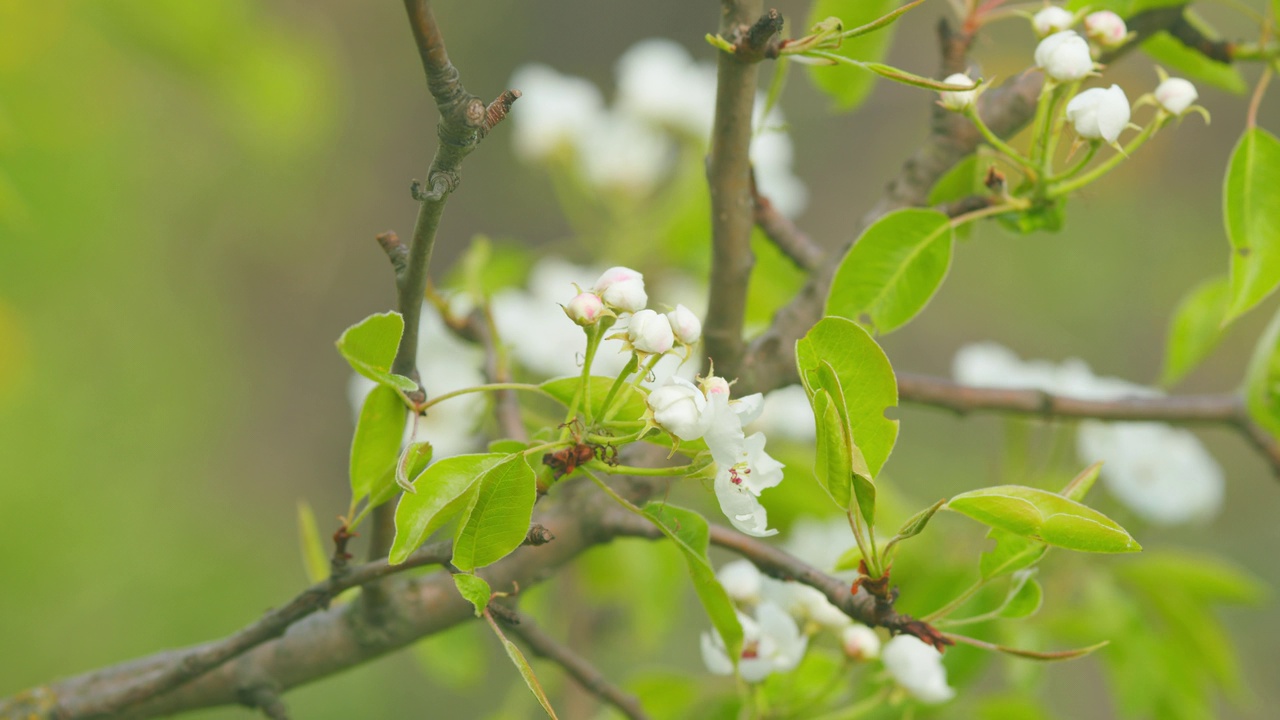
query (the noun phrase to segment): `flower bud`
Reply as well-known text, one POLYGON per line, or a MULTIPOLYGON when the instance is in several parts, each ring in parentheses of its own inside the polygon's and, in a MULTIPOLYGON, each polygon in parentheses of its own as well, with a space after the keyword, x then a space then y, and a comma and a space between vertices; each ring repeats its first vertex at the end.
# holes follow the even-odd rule
MULTIPOLYGON (((946 109, 954 111, 962 111, 973 105, 976 95, 976 91, 971 90, 967 91, 944 91, 940 92, 941 103, 946 109)), ((973 87, 975 83, 966 74, 959 73, 948 76, 944 81, 946 84, 973 87)))
POLYGON ((1109 143, 1114 143, 1130 120, 1130 107, 1126 95, 1119 86, 1113 84, 1108 89, 1092 88, 1084 91, 1075 96, 1066 106, 1066 116, 1072 123, 1078 135, 1087 139, 1102 139, 1109 143))
POLYGON ((865 625, 855 623, 844 628, 841 633, 841 645, 846 656, 854 660, 869 660, 877 658, 880 652, 881 644, 880 638, 873 629, 865 625))
POLYGON ((678 304, 674 310, 666 314, 669 322, 677 339, 684 344, 691 345, 700 340, 702 327, 701 322, 697 316, 685 306, 678 304))
POLYGON ((663 429, 680 439, 688 441, 700 438, 705 434, 710 418, 707 412, 707 402, 701 391, 690 382, 681 378, 671 378, 662 386, 652 391, 647 398, 647 404, 651 411, 655 422, 663 429))
POLYGON ((714 395, 722 395, 727 399, 730 394, 730 383, 722 377, 712 375, 706 378, 701 381, 701 388, 709 399, 714 395))
POLYGON ((661 315, 651 310, 643 309, 636 311, 632 316, 627 331, 627 337, 634 349, 640 352, 659 354, 665 353, 671 349, 674 343, 674 334, 670 323, 665 315, 661 315))
POLYGON ((1073 81, 1085 77, 1094 67, 1088 44, 1083 38, 1073 31, 1067 30, 1050 35, 1040 42, 1035 52, 1035 64, 1044 70, 1048 76, 1058 81, 1073 81))
POLYGON ((1160 106, 1170 113, 1176 116, 1182 115, 1198 97, 1198 93, 1193 83, 1181 78, 1166 78, 1155 90, 1154 95, 1160 106))
POLYGON ((604 271, 592 289, 599 294, 606 305, 624 312, 637 312, 645 307, 648 299, 644 287, 643 274, 626 267, 617 266, 604 271))
POLYGON ((761 600, 764 577, 754 564, 746 560, 736 560, 721 567, 716 574, 716 578, 725 589, 731 600, 739 604, 752 605, 758 604, 761 600))
POLYGON ((1104 47, 1115 47, 1123 43, 1128 35, 1128 31, 1124 21, 1120 16, 1110 10, 1105 10, 1091 13, 1084 18, 1085 34, 1104 47))
POLYGON ((1037 35, 1042 38, 1068 29, 1076 22, 1073 14, 1062 7, 1050 5, 1037 12, 1032 18, 1033 29, 1037 35))
POLYGON ((604 305, 599 296, 590 292, 582 292, 575 296, 564 308, 566 315, 577 324, 581 326, 588 326, 594 324, 605 311, 604 305))

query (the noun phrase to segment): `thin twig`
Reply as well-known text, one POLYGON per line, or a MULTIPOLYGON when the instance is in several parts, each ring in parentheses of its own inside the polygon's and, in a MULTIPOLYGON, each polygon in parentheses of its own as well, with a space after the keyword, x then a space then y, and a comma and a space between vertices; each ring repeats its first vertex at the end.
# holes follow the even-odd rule
POLYGON ((791 220, 780 213, 770 200, 759 192, 753 169, 750 181, 755 223, 770 241, 800 269, 811 272, 819 267, 825 255, 825 251, 791 220))
POLYGON ((649 720, 638 699, 610 682, 594 665, 568 647, 561 644, 541 630, 530 616, 513 610, 508 617, 502 618, 511 633, 517 637, 536 655, 559 665, 585 690, 618 709, 621 713, 632 720, 649 720))
POLYGON ((942 378, 900 373, 898 377, 899 397, 904 401, 946 409, 961 415, 976 412, 989 412, 1029 415, 1050 419, 1092 419, 1112 421, 1151 421, 1182 425, 1221 425, 1235 429, 1261 453, 1276 474, 1280 477, 1280 446, 1268 432, 1252 420, 1243 401, 1234 394, 1217 394, 1145 397, 1139 396, 1109 400, 1089 400, 1035 390, 984 388, 964 386, 942 378))
POLYGON ((278 689, 273 683, 260 683, 242 691, 242 703, 249 707, 259 709, 264 715, 272 720, 290 720, 291 716, 287 705, 281 697, 278 689))

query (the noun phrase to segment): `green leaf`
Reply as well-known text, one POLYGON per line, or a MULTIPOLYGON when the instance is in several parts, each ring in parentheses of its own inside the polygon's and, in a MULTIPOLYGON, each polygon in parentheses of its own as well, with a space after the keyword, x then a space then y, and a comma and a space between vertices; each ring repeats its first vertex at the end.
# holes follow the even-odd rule
POLYGON ((391 373, 390 369, 404 328, 404 320, 398 312, 371 315, 347 329, 337 341, 338 350, 357 373, 379 384, 395 388, 404 392, 411 392, 418 389, 417 384, 409 378, 391 373))
MULTIPOLYGON (((421 442, 419 443, 412 443, 405 448, 396 464, 394 477, 397 486, 402 488, 408 492, 416 492, 416 488, 412 485, 412 480, 421 474, 427 468, 433 456, 433 448, 430 442, 421 442)), ((376 492, 372 494, 376 497, 380 494, 376 492)))
POLYGON ((889 553, 896 544, 919 534, 926 528, 929 522, 936 513, 940 509, 947 503, 946 499, 941 499, 931 506, 916 513, 906 521, 894 537, 892 537, 884 547, 883 553, 886 558, 890 557, 889 553))
POLYGON ((1161 385, 1173 385, 1199 364, 1218 344, 1223 336, 1223 321, 1227 313, 1229 294, 1228 279, 1224 276, 1218 276, 1200 283, 1189 291, 1176 308, 1170 322, 1161 381, 1161 385))
POLYGON ((987 537, 996 541, 995 547, 980 556, 980 571, 983 579, 986 580, 1033 566, 1040 560, 1047 551, 1048 547, 1045 543, 1020 536, 1005 530, 991 528, 987 537))
POLYGON ((552 720, 558 720, 547 696, 528 661, 518 647, 508 639, 493 625, 495 632, 498 636, 509 658, 518 670, 526 685, 536 698, 543 709, 552 720))
POLYGON ((528 533, 533 508, 536 498, 535 475, 523 453, 509 457, 493 467, 479 480, 474 497, 465 517, 459 524, 455 537, 452 563, 461 570, 468 571, 492 564, 509 554, 521 545, 528 533))
POLYGON ((300 500, 297 505, 298 524, 300 547, 308 580, 313 584, 327 579, 330 573, 331 567, 330 562, 323 539, 318 530, 317 523, 311 507, 306 501, 300 500))
MULTIPOLYGON (((930 191, 926 204, 930 207, 935 207, 977 195, 987 194, 987 190, 983 183, 987 167, 991 165, 990 159, 981 157, 977 152, 969 155, 954 165, 938 180, 930 191)), ((954 230, 956 237, 962 239, 969 237, 975 223, 965 223, 954 230)))
POLYGON ((684 555, 695 590, 713 625, 724 641, 728 655, 736 665, 742 649, 743 631, 732 602, 727 593, 717 580, 706 554, 708 545, 709 531, 706 519, 694 511, 666 504, 650 503, 644 508, 644 512, 665 535, 672 540, 684 555))
MULTIPOLYGON (((837 66, 807 66, 810 80, 835 101, 836 108, 843 111, 852 111, 865 101, 874 86, 874 76, 856 67, 841 65, 837 66)), ((893 10, 898 4, 897 0, 817 0, 811 7, 807 26, 813 26, 832 16, 839 18, 845 28, 854 28, 871 22, 893 10)), ((845 41, 835 53, 861 61, 875 61, 885 57, 892 39, 892 29, 885 29, 845 41)))
POLYGON ((1020 536, 1077 551, 1106 553, 1135 552, 1141 549, 1137 542, 1119 525, 1099 512, 1061 495, 1025 486, 1007 485, 971 491, 952 498, 947 507, 995 528, 999 528, 1020 536))
POLYGON ((819 389, 813 396, 812 403, 815 416, 817 434, 814 472, 819 483, 839 508, 848 509, 851 503, 852 477, 850 452, 844 431, 844 424, 829 393, 824 389, 819 389))
POLYGON ((1076 502, 1081 502, 1097 481, 1104 462, 1099 461, 1089 466, 1082 471, 1067 484, 1059 494, 1076 502))
MULTIPOLYGON (((628 385, 620 390, 612 405, 614 412, 613 421, 630 421, 640 419, 647 409, 646 400, 647 396, 643 389, 628 385)), ((587 396, 583 404, 590 417, 597 418, 615 378, 599 376, 591 376, 587 386, 587 396)), ((580 381, 580 377, 565 377, 545 381, 541 386, 543 390, 567 407, 571 402, 580 381)))
POLYGON ((1159 32, 1148 39, 1141 46, 1144 52, 1159 64, 1172 70, 1175 75, 1182 76, 1195 82, 1210 85, 1235 94, 1242 94, 1248 89, 1244 79, 1236 67, 1211 60, 1201 53, 1186 46, 1166 32, 1159 32))
POLYGON ((885 215, 867 228, 845 256, 835 274, 826 305, 826 314, 848 318, 882 336, 904 325, 923 309, 936 292, 945 277, 951 261, 954 234, 948 216, 933 210, 903 209, 885 215))
POLYGON ((1110 641, 1105 641, 1086 647, 1060 651, 1036 651, 1010 647, 998 644, 952 635, 948 635, 953 639, 985 649, 1000 652, 1022 658, 1041 661, 1062 661, 1076 659, 1090 654, 1108 645, 1110 641))
POLYGON ((883 351, 866 331, 853 322, 842 318, 827 317, 821 320, 796 344, 797 367, 808 384, 822 361, 828 362, 840 380, 853 441, 864 457, 869 475, 874 478, 880 471, 892 450, 898 433, 898 421, 885 418, 885 411, 897 405, 897 384, 892 368, 883 351))
POLYGON ((998 611, 1000 617, 1012 619, 1029 617, 1038 611, 1043 601, 1043 590, 1040 584, 1034 578, 1035 570, 1027 570, 1014 574, 1014 582, 1004 602, 998 611))
POLYGON ((433 533, 448 521, 465 511, 472 499, 472 491, 478 479, 497 463, 508 456, 500 454, 480 454, 476 455, 461 455, 443 459, 429 467, 414 480, 415 492, 401 495, 395 516, 396 531, 389 557, 391 564, 401 563, 433 533))
POLYGON ((481 617, 489 602, 493 592, 486 580, 475 575, 458 573, 452 575, 456 587, 462 597, 472 603, 475 608, 475 617, 481 617))
POLYGON ((353 501, 357 501, 371 494, 379 483, 396 464, 404 434, 407 408, 394 389, 380 385, 373 388, 364 401, 353 438, 350 454, 350 479, 353 501))
POLYGON ((1280 310, 1278 310, 1256 345, 1245 376, 1244 391, 1247 410, 1254 421, 1270 432, 1274 436, 1280 437, 1280 310))
POLYGON ((1280 203, 1276 199, 1276 188, 1280 186, 1280 139, 1257 127, 1245 131, 1232 154, 1224 185, 1223 203, 1227 235, 1233 249, 1230 266, 1230 299, 1226 317, 1229 321, 1243 314, 1273 292, 1280 282, 1280 203))

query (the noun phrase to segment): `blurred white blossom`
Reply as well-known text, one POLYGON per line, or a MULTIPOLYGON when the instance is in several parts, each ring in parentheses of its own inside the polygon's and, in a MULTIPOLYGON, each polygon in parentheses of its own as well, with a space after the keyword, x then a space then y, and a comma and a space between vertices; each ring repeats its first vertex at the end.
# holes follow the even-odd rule
POLYGON ((720 567, 716 574, 716 578, 725 589, 732 601, 742 606, 753 607, 761 601, 763 585, 767 579, 752 562, 744 559, 740 559, 728 563, 720 567))
POLYGON ((530 161, 543 161, 563 148, 572 145, 591 128, 601 123, 604 111, 603 97, 595 85, 584 79, 560 74, 546 65, 531 64, 520 67, 513 75, 509 86, 521 90, 522 96, 512 113, 513 139, 516 152, 521 158, 530 161))
POLYGON ((890 639, 881 650, 881 661, 895 681, 919 701, 928 704, 936 704, 948 701, 956 694, 947 683, 946 670, 942 663, 942 655, 932 646, 911 635, 903 634, 890 639))
POLYGON ((677 129, 705 143, 711 130, 715 110, 716 70, 712 63, 695 63, 681 45, 666 38, 653 38, 640 41, 623 53, 616 65, 617 87, 616 103, 619 109, 659 125, 677 129))
POLYGON ((595 186, 641 194, 647 193, 669 170, 675 157, 675 149, 669 138, 635 118, 615 110, 602 115, 599 121, 583 129, 577 139, 579 153, 578 158, 587 179, 595 186))
POLYGON ((762 431, 767 435, 802 442, 809 442, 814 440, 816 436, 815 424, 811 406, 803 387, 796 384, 771 391, 763 396, 763 411, 751 426, 752 430, 762 431))
POLYGON ((881 641, 874 629, 859 623, 854 623, 845 627, 840 634, 841 646, 846 656, 855 660, 871 660, 880 657, 881 641))
MULTIPOLYGON (((738 617, 744 632, 743 650, 739 662, 739 673, 743 680, 753 683, 763 681, 770 673, 792 671, 803 657, 807 648, 808 638, 801 634, 794 620, 783 610, 772 603, 764 602, 757 606, 754 617, 739 613, 738 617)), ((723 641, 716 632, 701 635, 701 646, 704 662, 712 673, 725 675, 732 674, 733 669, 723 641)))

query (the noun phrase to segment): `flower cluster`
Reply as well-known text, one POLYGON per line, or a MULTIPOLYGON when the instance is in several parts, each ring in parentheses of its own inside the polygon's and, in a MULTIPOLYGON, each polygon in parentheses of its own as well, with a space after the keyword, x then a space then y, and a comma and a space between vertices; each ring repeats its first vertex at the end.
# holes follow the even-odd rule
MULTIPOLYGON (((681 142, 694 145, 700 156, 705 153, 713 120, 716 79, 713 64, 694 62, 683 47, 667 39, 650 39, 639 42, 624 53, 616 65, 617 91, 612 107, 607 107, 599 88, 585 79, 564 75, 547 66, 536 64, 520 67, 512 77, 510 86, 522 90, 522 99, 513 111, 515 151, 521 158, 531 162, 565 162, 594 187, 640 195, 648 194, 673 168, 681 142)), ((804 210, 809 191, 791 170, 793 152, 790 137, 778 129, 786 124, 778 108, 763 119, 764 100, 756 103, 754 126, 768 128, 752 140, 750 154, 759 188, 784 215, 793 216, 804 210)))
POLYGON ((768 528, 767 512, 758 499, 764 490, 778 485, 783 478, 783 465, 764 452, 766 440, 762 431, 747 435, 742 428, 759 417, 763 409, 763 397, 759 393, 730 400, 730 384, 724 379, 713 375, 696 384, 675 376, 649 394, 647 401, 651 422, 669 433, 678 441, 704 440, 717 468, 714 490, 722 510, 733 526, 745 533, 759 537, 774 535, 777 531, 768 528))
MULTIPOLYGON (((1105 461, 1100 475, 1109 491, 1138 515, 1153 523, 1175 524, 1212 518, 1222 505, 1225 481, 1222 469, 1191 432, 1152 422, 1120 422, 1082 421, 1077 436, 1077 452, 1083 463, 1105 461)), ((954 359, 954 376, 959 383, 973 386, 1032 389, 1090 400, 1111 400, 1126 397, 1159 396, 1158 390, 1119 379, 1095 376, 1084 362, 1074 358, 1057 365, 1043 360, 1022 362, 1013 352, 992 342, 963 347, 954 359)))

